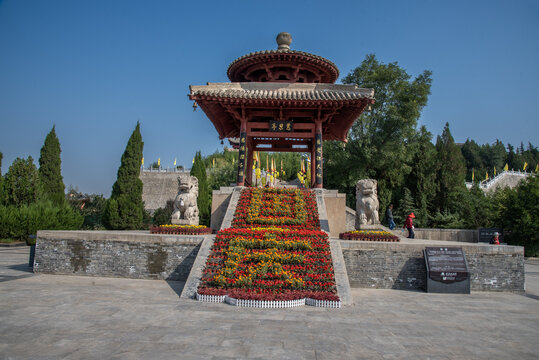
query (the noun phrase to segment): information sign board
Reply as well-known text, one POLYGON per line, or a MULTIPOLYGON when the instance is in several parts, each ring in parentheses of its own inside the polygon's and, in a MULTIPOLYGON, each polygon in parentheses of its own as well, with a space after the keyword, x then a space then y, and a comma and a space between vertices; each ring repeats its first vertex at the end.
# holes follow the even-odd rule
POLYGON ((467 262, 462 248, 454 247, 426 247, 424 251, 427 270, 427 292, 434 292, 461 293, 469 293, 469 286, 470 279, 467 262))
POLYGON ((499 235, 500 233, 499 240, 501 243, 502 241, 502 229, 498 228, 480 228, 478 231, 478 239, 480 243, 490 243, 496 231, 499 235))

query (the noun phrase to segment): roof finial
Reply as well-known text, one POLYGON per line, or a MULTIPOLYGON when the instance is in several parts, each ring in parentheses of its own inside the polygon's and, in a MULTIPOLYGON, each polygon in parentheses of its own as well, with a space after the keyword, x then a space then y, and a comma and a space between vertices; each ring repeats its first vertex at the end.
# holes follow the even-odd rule
POLYGON ((276 41, 278 45, 278 50, 290 50, 290 45, 292 41, 292 36, 287 32, 282 32, 277 35, 276 41))

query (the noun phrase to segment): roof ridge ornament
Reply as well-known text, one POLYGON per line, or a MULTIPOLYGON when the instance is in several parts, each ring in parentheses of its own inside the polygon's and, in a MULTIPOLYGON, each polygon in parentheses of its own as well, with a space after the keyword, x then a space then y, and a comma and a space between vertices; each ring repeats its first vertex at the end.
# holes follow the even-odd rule
POLYGON ((290 50, 290 45, 292 41, 292 37, 290 33, 286 32, 282 32, 277 35, 276 40, 276 41, 278 45, 278 50, 290 50))

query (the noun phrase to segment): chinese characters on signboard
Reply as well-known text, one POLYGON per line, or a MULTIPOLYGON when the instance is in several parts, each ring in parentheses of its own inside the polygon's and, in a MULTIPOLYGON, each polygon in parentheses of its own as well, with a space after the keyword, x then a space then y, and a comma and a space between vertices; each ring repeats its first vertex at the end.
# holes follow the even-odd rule
POLYGON ((293 121, 290 120, 284 121, 269 120, 269 130, 272 132, 292 132, 293 130, 293 121))
POLYGON ((238 171, 237 182, 241 184, 244 180, 245 161, 246 145, 246 132, 241 132, 240 137, 239 157, 238 166, 238 171))
POLYGON ((316 173, 316 184, 318 185, 322 184, 322 134, 320 133, 316 133, 315 138, 315 144, 316 160, 315 164, 316 168, 315 175, 316 173))

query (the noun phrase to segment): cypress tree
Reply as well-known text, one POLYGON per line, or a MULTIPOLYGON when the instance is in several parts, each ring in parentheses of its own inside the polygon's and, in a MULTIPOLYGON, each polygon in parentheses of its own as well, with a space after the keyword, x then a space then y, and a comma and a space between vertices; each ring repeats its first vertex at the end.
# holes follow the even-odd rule
POLYGON ((3 154, 4 153, 0 152, 0 205, 4 204, 4 195, 3 182, 3 178, 1 168, 2 170, 2 164, 3 154))
POLYGON ((436 204, 438 209, 442 212, 457 212, 459 209, 459 202, 466 191, 465 184, 465 173, 466 175, 465 161, 459 148, 455 143, 449 129, 449 125, 447 122, 441 136, 437 137, 436 147, 439 169, 437 174, 438 190, 436 198, 436 204))
POLYGON ((438 166, 436 158, 436 150, 434 146, 431 142, 432 134, 426 130, 425 126, 422 126, 415 140, 410 147, 414 154, 412 158, 412 170, 405 183, 407 188, 411 190, 411 195, 415 201, 415 205, 416 210, 415 214, 418 225, 423 227, 427 225, 428 213, 428 209, 432 207, 432 201, 436 193, 436 174, 438 166))
POLYGON ((117 179, 113 186, 111 196, 107 203, 103 217, 105 226, 109 229, 122 230, 130 230, 139 229, 143 226, 144 207, 142 196, 143 184, 139 177, 143 150, 143 144, 140 132, 140 124, 138 121, 136 127, 128 141, 126 148, 121 159, 121 164, 118 170, 117 179))
POLYGON ((60 155, 61 151, 60 144, 55 132, 55 125, 48 134, 45 139, 43 147, 41 148, 39 162, 39 177, 42 185, 44 196, 56 204, 62 204, 65 200, 65 187, 61 173, 61 162, 60 155))
POLYGON ((197 177, 198 181, 198 191, 197 206, 198 204, 200 222, 201 224, 209 226, 210 220, 210 209, 211 203, 210 192, 206 173, 206 169, 200 153, 200 151, 198 151, 195 156, 193 165, 189 175, 197 177))

